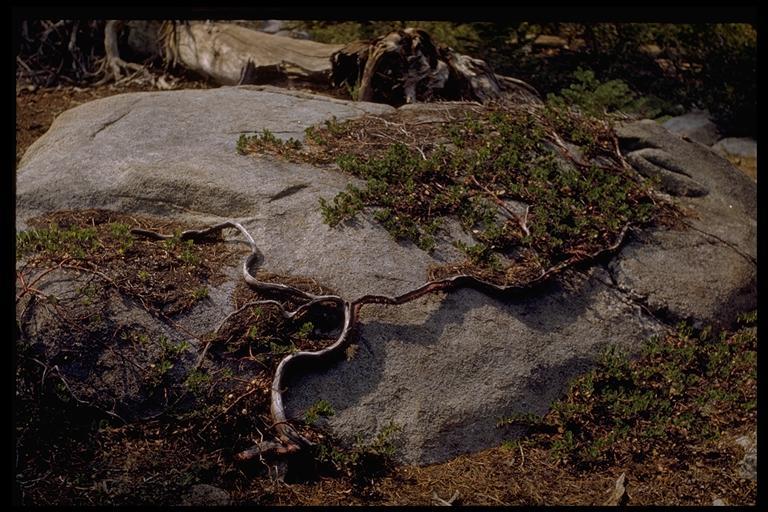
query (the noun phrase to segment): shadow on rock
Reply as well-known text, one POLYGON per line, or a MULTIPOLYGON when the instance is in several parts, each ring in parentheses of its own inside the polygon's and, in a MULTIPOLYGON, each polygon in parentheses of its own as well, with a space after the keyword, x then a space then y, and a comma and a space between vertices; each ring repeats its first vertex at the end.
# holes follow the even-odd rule
POLYGON ((298 417, 321 398, 331 403, 335 412, 328 424, 344 439, 371 438, 389 423, 400 425, 401 458, 407 462, 430 463, 445 460, 453 456, 499 444, 507 433, 496 427, 497 419, 514 412, 545 413, 550 403, 563 392, 569 379, 586 369, 602 347, 610 343, 632 347, 657 330, 659 326, 641 317, 634 309, 618 301, 612 289, 572 273, 566 281, 556 281, 527 292, 497 299, 471 289, 458 290, 443 296, 429 297, 398 308, 373 308, 364 316, 356 341, 360 345, 355 357, 325 370, 289 376, 286 397, 289 416, 298 417))

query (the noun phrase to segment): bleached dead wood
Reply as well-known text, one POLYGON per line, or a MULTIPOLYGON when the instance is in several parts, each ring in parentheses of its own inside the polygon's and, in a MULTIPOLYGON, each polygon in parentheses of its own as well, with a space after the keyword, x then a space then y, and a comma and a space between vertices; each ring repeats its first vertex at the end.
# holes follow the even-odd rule
POLYGON ((331 75, 334 85, 346 84, 353 89, 358 88, 357 99, 364 101, 374 101, 392 104, 423 102, 436 99, 451 100, 472 100, 483 102, 501 98, 511 98, 523 101, 536 101, 541 97, 533 87, 518 79, 497 75, 485 61, 456 52, 451 48, 435 44, 427 32, 417 29, 408 28, 395 31, 370 41, 354 41, 332 55, 333 70, 331 75))
MULTIPOLYGON (((267 34, 242 25, 207 21, 165 21, 159 29, 150 23, 128 23, 129 30, 150 32, 154 28, 157 47, 164 55, 166 63, 180 65, 223 85, 268 83, 292 79, 337 86, 348 85, 355 99, 395 105, 436 100, 471 100, 483 102, 504 98, 520 102, 538 101, 541 97, 533 87, 518 79, 496 74, 485 61, 459 53, 450 48, 436 44, 426 31, 412 28, 394 31, 370 41, 355 41, 346 45, 328 44, 267 34)), ((116 81, 123 69, 138 70, 140 66, 123 61, 117 52, 117 30, 123 26, 123 22, 109 21, 105 41, 108 68, 116 81)), ((147 41, 151 34, 141 34, 142 38, 132 37, 136 41, 147 41)))
POLYGON ((178 22, 167 35, 165 45, 168 57, 174 62, 224 85, 232 85, 246 83, 260 83, 279 78, 297 78, 308 81, 329 82, 331 68, 330 56, 343 46, 271 35, 237 25, 226 23, 196 22, 178 22))

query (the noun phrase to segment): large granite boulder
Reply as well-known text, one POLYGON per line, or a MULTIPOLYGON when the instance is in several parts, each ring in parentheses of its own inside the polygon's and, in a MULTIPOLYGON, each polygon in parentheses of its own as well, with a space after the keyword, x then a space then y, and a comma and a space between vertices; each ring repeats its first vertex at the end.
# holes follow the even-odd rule
POLYGON ((619 136, 628 160, 642 174, 659 179, 660 185, 687 214, 683 220, 687 227, 680 230, 657 231, 640 234, 608 266, 612 279, 618 287, 671 321, 687 320, 699 324, 717 324, 724 326, 735 320, 737 313, 756 306, 756 204, 757 200, 755 183, 728 161, 702 144, 672 136, 662 127, 651 121, 642 121, 619 128, 619 136))
MULTIPOLYGON (((517 412, 544 413, 572 377, 588 368, 602 348, 613 343, 631 351, 678 319, 726 323, 739 311, 755 307, 755 185, 720 157, 700 145, 688 143, 650 123, 635 123, 622 129, 623 144, 642 173, 659 175, 673 198, 696 213, 687 231, 634 232, 615 260, 583 271, 570 271, 557 280, 528 293, 503 299, 467 289, 424 298, 400 307, 364 308, 354 358, 290 380, 286 397, 288 415, 299 416, 320 398, 329 401, 337 413, 327 421, 336 434, 351 441, 358 433, 368 439, 390 422, 401 426, 396 441, 402 461, 430 463, 498 443, 516 432, 496 427, 498 418, 517 412)), ((209 90, 127 94, 94 101, 63 113, 21 160, 17 177, 17 229, 24 229, 32 216, 61 209, 100 208, 139 214, 161 215, 202 226, 231 218, 243 223, 260 247, 267 271, 315 278, 350 300, 367 293, 400 294, 423 283, 434 258, 411 244, 396 243, 380 225, 366 220, 334 230, 323 223, 317 199, 330 199, 354 180, 332 169, 287 162, 271 157, 238 155, 235 145, 239 135, 268 129, 281 138, 302 138, 305 127, 325 121, 393 111, 390 106, 348 102, 267 87, 244 86, 209 90)), ((232 308, 230 296, 239 276, 235 264, 224 271, 229 277, 205 303, 182 318, 184 327, 201 335, 232 308)))

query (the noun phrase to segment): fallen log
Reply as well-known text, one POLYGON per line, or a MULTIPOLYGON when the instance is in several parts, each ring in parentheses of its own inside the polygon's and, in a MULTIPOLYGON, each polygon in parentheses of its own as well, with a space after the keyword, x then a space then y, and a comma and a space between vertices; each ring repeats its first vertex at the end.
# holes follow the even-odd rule
MULTIPOLYGON (((75 63, 74 82, 87 80, 97 85, 132 81, 147 82, 161 89, 173 88, 173 78, 158 75, 149 64, 178 65, 223 85, 281 83, 294 80, 309 85, 347 87, 353 99, 398 105, 437 100, 467 100, 483 102, 504 97, 523 102, 535 101, 540 96, 534 88, 520 80, 496 74, 485 61, 455 52, 452 48, 437 45, 425 30, 409 28, 392 32, 370 41, 355 41, 345 45, 320 43, 308 40, 268 34, 252 28, 259 22, 233 22, 161 20, 110 20, 85 24, 63 20, 35 25, 43 40, 54 31, 58 38, 56 51, 66 50, 75 63), (86 58, 78 46, 81 39, 84 45, 93 38, 102 29, 104 56, 86 58)), ((59 74, 65 63, 65 57, 47 56, 52 52, 39 44, 33 61, 50 60, 50 70, 37 72, 21 57, 17 57, 22 74, 38 85, 59 78, 70 78, 59 74)), ((34 39, 27 35, 28 53, 35 49, 34 39)))
POLYGON ((102 64, 103 82, 113 79, 118 82, 125 71, 147 74, 142 66, 124 61, 118 53, 118 32, 126 28, 128 32, 127 44, 136 53, 162 54, 166 65, 179 65, 223 85, 260 84, 294 80, 326 86, 347 87, 353 99, 395 105, 444 100, 468 100, 482 103, 503 98, 517 102, 538 102, 542 98, 533 87, 518 79, 496 74, 485 61, 457 52, 449 47, 436 44, 426 31, 414 28, 398 30, 369 41, 355 41, 345 45, 325 44, 307 40, 271 35, 238 24, 204 21, 127 22, 111 20, 105 26, 105 42, 106 56, 102 64))
MULTIPOLYGON (((452 48, 436 44, 425 30, 410 28, 394 31, 370 41, 355 41, 345 45, 328 44, 267 34, 247 27, 230 23, 177 21, 163 23, 160 39, 166 62, 180 65, 224 85, 273 83, 285 79, 293 79, 338 87, 347 86, 355 100, 387 103, 392 105, 439 100, 469 100, 483 102, 503 98, 526 102, 540 100, 540 95, 533 87, 518 79, 496 74, 485 61, 456 52, 452 48)), ((137 30, 135 23, 131 28, 137 30)))
POLYGON ((312 82, 328 83, 331 70, 330 56, 343 46, 267 34, 238 25, 226 23, 194 22, 175 22, 165 38, 166 57, 172 61, 224 85, 265 83, 280 78, 294 78, 312 82))

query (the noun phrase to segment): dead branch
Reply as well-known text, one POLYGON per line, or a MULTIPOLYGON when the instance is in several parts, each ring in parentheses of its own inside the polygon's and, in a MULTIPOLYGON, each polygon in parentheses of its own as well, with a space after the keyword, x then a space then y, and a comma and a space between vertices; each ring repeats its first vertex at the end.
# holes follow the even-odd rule
POLYGON ((120 57, 120 53, 118 47, 118 39, 119 31, 124 27, 124 21, 120 20, 109 20, 105 27, 104 44, 106 55, 103 60, 99 71, 104 73, 104 77, 94 85, 98 86, 113 80, 116 84, 121 82, 124 70, 130 70, 136 73, 144 71, 144 67, 138 64, 126 62, 120 57))
POLYGON ((498 198, 499 197, 486 187, 480 184, 477 180, 474 175, 470 176, 473 183, 484 191, 489 198, 498 206, 504 210, 509 215, 510 219, 515 221, 526 235, 530 235, 530 232, 527 226, 527 218, 529 207, 526 206, 526 210, 523 218, 520 218, 517 214, 507 207, 505 203, 498 198))
POLYGON ((437 492, 433 491, 432 497, 436 505, 443 506, 453 506, 454 503, 459 496, 459 492, 457 489, 447 501, 443 499, 438 496, 437 492))

